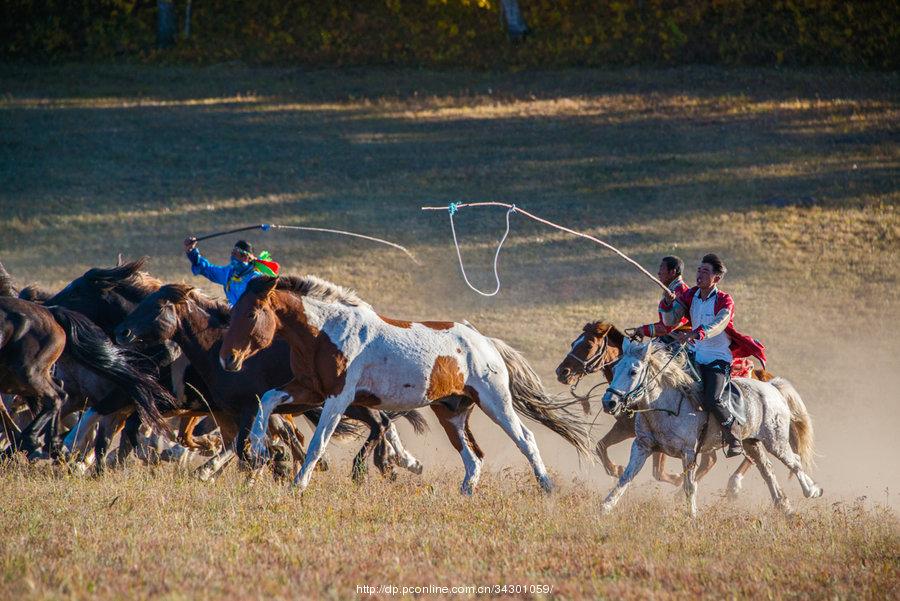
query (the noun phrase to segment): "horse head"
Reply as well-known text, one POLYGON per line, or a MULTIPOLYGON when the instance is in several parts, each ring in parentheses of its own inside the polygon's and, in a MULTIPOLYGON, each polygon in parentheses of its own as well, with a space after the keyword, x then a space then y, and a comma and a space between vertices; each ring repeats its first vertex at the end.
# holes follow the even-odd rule
POLYGON ((245 291, 232 309, 230 324, 227 332, 224 337, 220 351, 220 362, 225 371, 240 371, 245 360, 271 345, 279 323, 273 304, 274 291, 278 282, 278 277, 259 277, 250 281, 245 291))
POLYGON ((195 291, 192 287, 182 284, 169 284, 162 287, 142 300, 138 305, 115 329, 115 339, 120 344, 132 344, 149 345, 161 343, 172 339, 178 329, 179 309, 190 302, 191 294, 195 291))
POLYGON ((560 383, 572 386, 576 385, 582 377, 603 370, 608 371, 610 367, 620 356, 624 336, 611 324, 604 321, 597 321, 585 325, 580 335, 572 342, 570 350, 556 369, 557 378, 560 383))
POLYGON ((629 407, 630 402, 642 394, 649 367, 652 343, 640 343, 624 338, 622 345, 622 353, 618 361, 613 368, 613 376, 607 389, 602 398, 604 411, 616 417, 629 407))

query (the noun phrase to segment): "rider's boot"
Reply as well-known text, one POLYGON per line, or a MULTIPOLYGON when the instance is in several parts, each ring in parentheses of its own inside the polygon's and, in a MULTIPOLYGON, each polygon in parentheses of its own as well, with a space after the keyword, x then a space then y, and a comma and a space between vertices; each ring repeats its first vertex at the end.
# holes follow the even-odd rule
POLYGON ((723 438, 725 445, 724 453, 726 457, 735 457, 743 454, 744 452, 740 438, 734 434, 734 430, 740 428, 733 416, 728 423, 723 423, 722 426, 723 438))

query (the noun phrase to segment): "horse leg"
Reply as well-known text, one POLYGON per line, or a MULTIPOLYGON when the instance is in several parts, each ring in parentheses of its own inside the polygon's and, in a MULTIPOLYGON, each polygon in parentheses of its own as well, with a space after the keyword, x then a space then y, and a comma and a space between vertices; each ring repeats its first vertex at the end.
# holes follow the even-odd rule
POLYGON ((621 477, 624 468, 612 462, 608 455, 608 448, 630 438, 634 437, 634 418, 620 418, 615 421, 612 427, 597 444, 595 451, 602 463, 607 474, 615 478, 621 477))
POLYGON ((309 445, 306 458, 300 472, 294 480, 294 485, 300 493, 307 488, 314 468, 328 443, 342 416, 353 400, 356 393, 356 381, 347 377, 343 391, 339 395, 330 397, 325 402, 320 419, 309 445))
POLYGON ((742 487, 742 480, 747 471, 753 466, 754 460, 750 458, 749 454, 744 459, 741 464, 729 479, 727 487, 727 496, 732 499, 736 499, 742 487))
POLYGON ((276 432, 283 442, 287 443, 293 462, 293 466, 291 478, 295 476, 300 466, 305 458, 305 451, 303 448, 303 436, 294 423, 290 415, 279 416, 274 414, 270 421, 270 429, 276 432))
POLYGON ((700 452, 700 462, 695 474, 694 479, 695 483, 699 482, 715 466, 717 459, 715 452, 700 452))
POLYGON ((417 475, 422 473, 423 469, 422 465, 412 454, 407 451, 403 445, 396 427, 391 421, 384 435, 384 440, 393 448, 395 464, 417 475))
POLYGON ((664 471, 666 460, 666 456, 660 452, 656 452, 652 454, 653 471, 653 475, 656 480, 676 486, 680 486, 683 484, 684 476, 677 474, 669 474, 664 471))
POLYGON ((532 466, 534 474, 540 485, 545 492, 552 492, 553 486, 541 457, 533 434, 522 422, 513 407, 511 394, 508 388, 508 384, 504 382, 502 386, 476 385, 475 387, 480 399, 479 406, 494 422, 498 424, 517 445, 532 466))
POLYGON ((697 469, 696 460, 696 456, 693 450, 683 452, 682 463, 684 472, 683 487, 687 501, 690 515, 693 519, 697 514, 696 492, 697 493, 696 475, 697 469))
POLYGON ((467 423, 471 410, 471 405, 464 413, 454 412, 440 402, 430 405, 446 433, 450 442, 460 454, 465 468, 465 476, 460 489, 461 493, 468 495, 473 494, 481 474, 482 458, 470 447, 466 432, 467 423))
POLYGON ((647 444, 642 443, 641 439, 636 439, 633 443, 628 464, 614 487, 607 496, 601 506, 602 513, 609 513, 618 502, 630 483, 640 470, 652 452, 647 444))
POLYGON ((259 408, 252 422, 249 435, 251 451, 248 455, 248 459, 252 466, 257 467, 264 462, 268 455, 266 444, 266 434, 268 430, 270 417, 275 409, 282 404, 289 403, 292 399, 291 395, 279 389, 270 389, 259 399, 259 408))
MULTIPOLYGON (((321 407, 304 413, 302 414, 312 426, 313 431, 318 424, 321 414, 321 407)), ((327 452, 322 455, 315 469, 322 472, 328 471, 330 467, 330 459, 327 452)), ((305 460, 305 454, 304 456, 304 462, 305 460)))
POLYGON ((223 472, 225 468, 236 456, 234 449, 235 441, 237 434, 237 427, 234 421, 230 416, 220 413, 212 413, 215 422, 218 426, 222 436, 223 446, 222 450, 199 468, 196 472, 200 481, 212 483, 223 472))
POLYGON ((76 458, 80 458, 85 453, 88 441, 95 427, 102 417, 95 411, 93 407, 88 407, 83 413, 75 426, 68 433, 64 439, 63 446, 64 452, 69 454, 76 458))
MULTIPOLYGON (((354 482, 359 483, 363 481, 368 471, 367 462, 369 456, 383 440, 383 435, 390 423, 390 419, 385 413, 360 406, 352 406, 347 409, 347 416, 365 423, 370 429, 369 435, 354 458, 351 471, 351 477, 354 482)), ((383 456, 384 448, 382 444, 376 464, 383 476, 388 476, 391 471, 383 456)))
POLYGON ((116 456, 116 465, 123 466, 129 454, 133 451, 138 458, 143 460, 147 463, 158 463, 158 455, 155 457, 151 457, 149 448, 145 451, 141 451, 142 446, 138 436, 141 423, 139 414, 134 410, 126 419, 120 436, 120 440, 116 456))
POLYGON ((804 496, 808 498, 815 498, 820 497, 823 493, 823 489, 816 485, 812 478, 806 474, 802 468, 802 463, 799 455, 797 455, 789 445, 787 434, 781 440, 765 443, 767 450, 785 464, 788 468, 797 478, 801 486, 804 496))
POLYGON ((95 472, 98 476, 102 474, 106 467, 107 454, 112 440, 116 433, 122 429, 127 415, 121 411, 103 417, 100 422, 97 435, 95 442, 95 455, 96 463, 95 472))
POLYGON ((791 508, 789 499, 783 492, 778 483, 770 461, 763 450, 759 441, 745 441, 744 446, 747 456, 752 458, 756 464, 761 475, 768 487, 774 503, 776 507, 787 513, 791 513, 791 508))
POLYGON ((193 438, 194 429, 203 417, 199 415, 192 415, 181 418, 178 429, 179 432, 177 442, 183 446, 190 449, 194 449, 198 448, 193 438))

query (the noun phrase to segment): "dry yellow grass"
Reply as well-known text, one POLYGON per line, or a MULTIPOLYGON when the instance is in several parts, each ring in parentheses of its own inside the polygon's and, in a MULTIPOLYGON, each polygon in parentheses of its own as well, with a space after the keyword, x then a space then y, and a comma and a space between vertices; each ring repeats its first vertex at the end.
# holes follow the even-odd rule
MULTIPOLYGON (((738 301, 738 326, 767 342, 773 371, 791 378, 808 404, 817 430, 823 500, 803 502, 796 483, 778 475, 800 511, 792 519, 770 513, 759 476, 746 478, 747 500, 731 507, 717 497, 730 462, 701 484, 703 507, 696 523, 685 519, 681 499, 641 477, 619 512, 601 518, 596 510, 611 481, 545 432, 536 432, 545 460, 565 485, 558 497, 541 498, 514 446, 481 416, 473 424, 491 470, 511 465, 513 472, 487 474, 473 500, 457 496, 461 463, 438 429, 408 445, 427 464, 425 477, 353 487, 346 478, 348 450, 338 452, 336 471, 316 476, 302 500, 268 480, 249 490, 234 471, 212 487, 182 475, 136 467, 100 480, 79 480, 35 468, 9 467, 0 477, 0 597, 355 597, 357 584, 427 585, 549 584, 561 597, 896 597, 900 543, 896 513, 900 373, 896 370, 900 244, 897 75, 755 70, 576 71, 506 74, 364 70, 311 72, 287 69, 88 67, 21 68, 0 66, 0 130, 0 259, 19 281, 58 287, 91 266, 113 264, 116 254, 151 255, 154 275, 216 289, 190 277, 179 244, 184 235, 264 222, 344 228, 389 238, 412 248, 422 263, 417 268, 396 252, 357 241, 281 233, 249 235, 258 246, 271 249, 289 272, 313 273, 356 288, 383 313, 397 317, 465 319, 521 349, 553 389, 552 371, 585 321, 606 318, 624 327, 652 319, 657 293, 635 271, 608 253, 516 217, 501 263, 504 291, 491 301, 475 296, 461 283, 445 214, 419 212, 419 206, 458 200, 502 200, 608 240, 654 271, 659 256, 675 252, 692 264, 709 249, 723 254, 731 270, 724 286, 738 301)), ((463 210, 457 218, 470 277, 488 287, 490 260, 504 221, 501 210, 463 210)), ((225 259, 232 237, 203 244, 211 259, 225 259)), ((592 434, 598 438, 610 420, 601 415, 592 434)), ((620 463, 628 454, 624 444, 612 453, 620 463)))
POLYGON ((234 471, 211 488, 167 467, 156 472, 135 467, 97 481, 57 476, 28 468, 7 469, 0 481, 0 493, 5 500, 0 515, 0 577, 8 598, 34 597, 293 598, 358 598, 357 585, 434 586, 547 585, 560 597, 648 598, 729 597, 890 598, 898 593, 897 517, 883 510, 870 511, 855 503, 827 503, 805 509, 793 517, 716 505, 694 522, 665 498, 627 501, 616 515, 599 516, 595 491, 575 483, 546 499, 525 474, 488 475, 475 498, 460 497, 456 479, 438 474, 423 480, 405 476, 393 484, 375 479, 358 488, 342 473, 323 473, 301 499, 282 485, 265 479, 249 489, 234 471))

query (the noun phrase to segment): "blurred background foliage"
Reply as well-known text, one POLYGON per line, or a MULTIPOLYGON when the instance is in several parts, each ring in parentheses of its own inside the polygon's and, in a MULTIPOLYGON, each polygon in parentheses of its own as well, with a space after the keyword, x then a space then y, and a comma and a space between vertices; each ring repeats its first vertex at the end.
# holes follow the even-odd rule
POLYGON ((177 0, 171 3, 177 24, 175 43, 162 51, 157 44, 158 0, 0 0, 0 59, 34 62, 127 60, 152 62, 209 63, 238 60, 253 64, 295 64, 325 66, 392 64, 428 67, 532 67, 593 66, 643 64, 666 65, 701 63, 729 65, 837 65, 894 70, 900 56, 900 5, 899 1, 825 0, 519 0, 518 5, 528 29, 524 37, 508 35, 501 0, 177 0))

